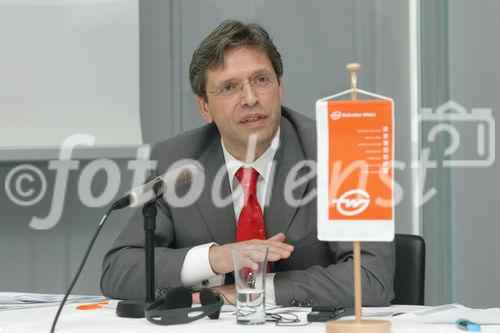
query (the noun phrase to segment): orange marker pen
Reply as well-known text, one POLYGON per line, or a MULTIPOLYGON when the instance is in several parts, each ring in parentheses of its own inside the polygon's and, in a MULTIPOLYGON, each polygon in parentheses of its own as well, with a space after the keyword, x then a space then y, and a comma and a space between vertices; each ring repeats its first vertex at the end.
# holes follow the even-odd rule
POLYGON ((76 309, 81 310, 90 310, 102 308, 102 305, 107 305, 110 303, 107 301, 103 301, 101 302, 90 304, 85 304, 77 306, 76 309))

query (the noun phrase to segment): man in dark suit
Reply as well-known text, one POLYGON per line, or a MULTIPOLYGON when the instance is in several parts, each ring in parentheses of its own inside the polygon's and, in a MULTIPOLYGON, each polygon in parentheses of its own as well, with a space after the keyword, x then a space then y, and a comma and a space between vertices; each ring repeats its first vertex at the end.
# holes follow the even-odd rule
MULTIPOLYGON (((162 174, 176 162, 186 159, 198 161, 205 180, 198 197, 189 205, 174 204, 168 200, 160 200, 156 234, 156 285, 159 289, 183 285, 194 288, 208 285, 223 293, 229 301, 235 302, 235 291, 231 279, 232 266, 231 247, 236 241, 269 246, 270 271, 266 276, 266 301, 281 305, 309 306, 314 305, 353 306, 353 292, 352 243, 317 241, 316 216, 316 183, 314 163, 303 163, 316 160, 316 135, 314 122, 282 105, 284 93, 282 79, 283 69, 280 55, 266 31, 256 23, 246 25, 236 21, 225 21, 207 36, 194 52, 190 68, 191 86, 202 115, 209 124, 157 144, 153 149, 152 159, 159 161, 155 174, 162 174), (249 174, 254 175, 253 188, 240 178, 249 174), (241 226, 248 222, 255 232, 241 226)), ((140 298, 144 296, 144 241, 141 218, 138 212, 122 232, 104 259, 101 286, 104 295, 116 298, 140 298)), ((394 253, 393 243, 366 243, 362 244, 363 305, 387 306, 393 297, 394 253)), ((177 189, 180 197, 190 198, 193 184, 186 184, 177 189)))

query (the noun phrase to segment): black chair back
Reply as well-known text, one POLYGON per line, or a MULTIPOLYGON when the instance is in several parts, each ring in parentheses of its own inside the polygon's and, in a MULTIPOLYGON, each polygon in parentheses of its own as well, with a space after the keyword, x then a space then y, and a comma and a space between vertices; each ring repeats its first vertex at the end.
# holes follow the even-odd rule
POLYGON ((395 297, 392 302, 392 304, 424 305, 425 269, 425 242, 422 236, 401 234, 395 234, 395 240, 396 262, 394 284, 395 297))

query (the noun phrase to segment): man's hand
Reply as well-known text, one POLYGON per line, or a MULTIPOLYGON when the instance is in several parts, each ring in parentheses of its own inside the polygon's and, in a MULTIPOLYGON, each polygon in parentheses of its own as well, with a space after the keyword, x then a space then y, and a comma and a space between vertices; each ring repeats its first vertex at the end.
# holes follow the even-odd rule
MULTIPOLYGON (((251 240, 243 242, 228 244, 220 246, 212 246, 209 251, 209 261, 213 271, 218 274, 225 274, 233 271, 233 262, 232 258, 231 247, 237 244, 240 245, 251 245, 268 246, 268 256, 267 258, 269 262, 278 261, 278 260, 287 258, 290 256, 294 249, 292 245, 284 243, 285 239, 285 235, 283 233, 279 233, 266 240, 251 240)), ((233 290, 234 292, 234 285, 233 290)))
MULTIPOLYGON (((211 287, 212 291, 219 293, 224 301, 225 304, 235 305, 236 303, 236 298, 235 285, 233 284, 227 284, 229 285, 224 285, 212 288, 211 287)), ((200 296, 200 292, 196 292, 192 294, 192 300, 193 304, 201 304, 200 296)))
POLYGON ((224 304, 235 305, 236 305, 236 294, 235 285, 233 284, 227 284, 229 285, 224 285, 212 288, 212 290, 221 294, 224 301, 224 304))

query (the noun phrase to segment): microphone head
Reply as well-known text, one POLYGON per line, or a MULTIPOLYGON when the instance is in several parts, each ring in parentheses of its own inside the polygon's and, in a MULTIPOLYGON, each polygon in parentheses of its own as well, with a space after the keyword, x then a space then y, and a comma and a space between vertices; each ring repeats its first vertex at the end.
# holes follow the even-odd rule
POLYGON ((157 198, 158 197, 163 194, 164 187, 178 187, 189 183, 199 172, 199 168, 191 163, 180 167, 170 170, 163 174, 125 193, 125 196, 129 198, 130 203, 129 207, 137 207, 157 198))
POLYGON ((198 173, 198 167, 197 167, 193 164, 187 164, 185 165, 180 167, 173 170, 171 171, 174 172, 178 172, 177 177, 176 175, 175 187, 178 187, 186 184, 192 180, 198 173))

